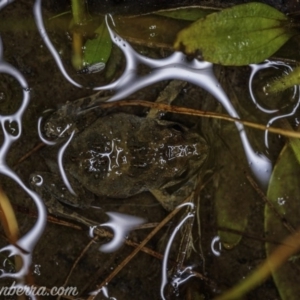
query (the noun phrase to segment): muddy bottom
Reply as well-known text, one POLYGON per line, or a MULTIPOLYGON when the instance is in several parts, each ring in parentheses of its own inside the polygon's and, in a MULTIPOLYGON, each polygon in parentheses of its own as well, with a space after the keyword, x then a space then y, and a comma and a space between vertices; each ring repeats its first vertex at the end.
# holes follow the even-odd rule
MULTIPOLYGON (((196 208, 193 221, 181 230, 172 244, 168 268, 174 276, 176 267, 181 270, 190 265, 197 274, 178 288, 168 286, 164 289, 168 299, 209 299, 235 285, 265 259, 264 228, 264 203, 246 178, 251 175, 235 125, 229 122, 176 114, 164 113, 162 119, 177 122, 200 133, 210 146, 210 153, 199 172, 193 198, 196 208), (221 256, 213 252, 211 240, 220 235, 223 240, 221 256), (182 264, 180 254, 183 250, 187 253, 182 264), (224 220, 232 218, 233 225, 229 227, 224 220)), ((72 299, 87 299, 90 292, 96 290, 136 247, 149 233, 160 222, 169 214, 149 191, 131 197, 119 199, 98 196, 91 202, 91 206, 84 209, 71 209, 98 224, 108 222, 107 212, 112 211, 144 218, 150 224, 149 228, 132 231, 127 239, 132 245, 125 244, 117 252, 107 254, 99 251, 100 246, 110 241, 110 230, 91 241, 88 227, 78 222, 52 214, 49 217, 45 231, 33 252, 33 262, 26 283, 44 287, 76 287, 79 294, 72 299)), ((12 145, 7 157, 7 163, 28 186, 30 174, 49 169, 39 151, 34 151, 22 162, 17 161, 40 143, 37 130, 38 119, 45 110, 55 110, 67 102, 91 95, 91 91, 74 87, 63 77, 35 27, 32 11, 33 1, 16 1, 1 11, 0 31, 4 52, 4 60, 16 67, 25 77, 30 87, 31 102, 23 118, 23 129, 21 138, 12 145)), ((147 249, 138 253, 108 284, 109 296, 119 299, 160 299, 162 268, 162 259, 170 234, 187 213, 185 208, 156 234, 146 245, 147 249)), ((250 67, 230 68, 215 66, 215 74, 243 119, 265 124, 269 119, 257 110, 249 100, 248 83, 250 67)), ((1 186, 11 201, 16 214, 21 236, 31 229, 36 220, 36 209, 30 197, 13 181, 1 174, 1 186)), ((213 97, 203 90, 187 83, 178 93, 172 104, 200 110, 226 113, 213 97)), ((70 63, 71 43, 65 32, 56 31, 51 33, 54 43, 58 47, 67 70, 71 72, 74 78, 87 86, 107 84, 109 80, 101 73, 85 75, 76 74, 70 63)), ((12 114, 21 105, 22 91, 11 77, 0 74, 1 114, 12 114)), ((247 299, 280 299, 272 278, 247 295, 247 299)), ((155 101, 170 82, 164 81, 134 93, 129 99, 155 101)), ((68 3, 45 1, 43 15, 45 20, 68 9, 68 3)), ((256 150, 266 154, 263 138, 264 132, 247 129, 250 141, 256 150)), ((270 137, 272 148, 269 158, 274 162, 285 142, 275 135, 270 137)), ((121 110, 143 117, 147 117, 148 109, 144 107, 135 108, 129 107, 121 110)), ((135 46, 141 51, 147 51, 153 56, 160 57, 170 54, 159 49, 145 49, 141 46, 135 46)), ((149 0, 146 6, 150 10, 169 6, 167 1, 152 4, 149 0)), ((123 6, 119 4, 115 7, 103 7, 109 12, 122 12, 123 6)), ((124 58, 121 58, 114 77, 118 77, 124 67, 124 58)), ((0 287, 10 286, 14 280, 1 279, 0 287)), ((200 4, 195 1, 177 1, 179 5, 200 4)), ((3 231, 0 246, 4 248, 8 243, 3 231)), ((92 1, 90 8, 97 9, 97 1, 92 1)), ((12 260, 4 269, 14 269, 12 260)), ((279 8, 285 11, 291 9, 291 5, 279 8)), ((214 6, 213 1, 204 1, 210 6, 214 6)), ((96 299, 107 299, 102 294, 96 299)), ((6 261, 8 257, 2 256, 1 261, 6 261)), ((3 141, 3 133, 0 133, 0 140, 3 141)), ((186 272, 181 279, 190 275, 186 272)), ((57 299, 48 295, 47 299, 57 299)), ((215 247, 219 252, 219 243, 215 247)))

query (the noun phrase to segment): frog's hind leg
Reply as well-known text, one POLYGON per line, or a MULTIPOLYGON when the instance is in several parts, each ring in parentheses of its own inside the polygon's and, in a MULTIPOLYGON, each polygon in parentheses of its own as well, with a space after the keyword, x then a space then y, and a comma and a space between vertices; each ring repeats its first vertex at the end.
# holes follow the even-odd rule
POLYGON ((70 208, 69 208, 57 201, 56 200, 55 204, 52 204, 52 207, 47 207, 49 213, 55 216, 61 217, 72 221, 75 221, 88 227, 93 226, 100 225, 94 221, 84 217, 79 214, 75 212, 70 208))
MULTIPOLYGON (((158 97, 154 103, 171 104, 173 100, 174 101, 182 89, 186 86, 187 82, 178 80, 172 80, 160 93, 158 97)), ((159 118, 160 116, 160 110, 159 110, 155 108, 151 108, 148 113, 147 118, 159 118)))
POLYGON ((159 189, 156 189, 150 190, 151 193, 160 203, 167 211, 171 211, 175 209, 175 207, 179 205, 185 201, 195 190, 196 179, 196 175, 193 176, 193 177, 186 182, 180 187, 176 190, 172 192, 169 192, 169 191, 171 187, 165 186, 159 189))

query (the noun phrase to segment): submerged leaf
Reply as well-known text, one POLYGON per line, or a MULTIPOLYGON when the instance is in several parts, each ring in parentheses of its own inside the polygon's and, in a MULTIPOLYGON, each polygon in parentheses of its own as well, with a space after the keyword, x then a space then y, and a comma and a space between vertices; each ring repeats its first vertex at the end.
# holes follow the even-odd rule
POLYGON ((162 10, 155 12, 154 13, 154 14, 163 16, 176 19, 191 21, 195 21, 208 15, 217 10, 208 9, 204 7, 194 6, 191 7, 182 7, 174 9, 162 10))
POLYGON ((218 154, 217 163, 218 165, 223 166, 219 172, 218 184, 214 199, 217 219, 217 224, 220 229, 218 234, 225 249, 231 249, 238 245, 242 238, 242 234, 245 230, 248 224, 248 220, 251 209, 251 205, 256 196, 254 190, 247 181, 243 168, 247 168, 247 162, 244 157, 242 146, 239 142, 238 132, 236 132, 233 124, 222 124, 222 129, 220 133, 221 139, 213 143, 218 154), (226 145, 224 148, 224 141, 226 141, 226 145))
POLYGON ((109 33, 106 27, 106 23, 102 21, 102 24, 97 28, 95 32, 97 35, 96 39, 89 40, 85 43, 84 62, 85 65, 91 65, 103 62, 105 65, 110 56, 112 47, 112 42, 110 38, 109 33))
POLYGON ((260 3, 250 3, 234 6, 233 8, 225 9, 223 11, 211 14, 206 17, 195 22, 188 27, 180 31, 173 47, 178 50, 183 46, 186 54, 194 54, 198 51, 202 52, 203 59, 215 63, 226 65, 244 65, 261 62, 273 54, 290 38, 296 33, 288 27, 288 20, 285 15, 270 6, 260 3))
POLYGON ((119 34, 125 39, 130 42, 149 47, 162 48, 160 47, 166 48, 167 47, 171 49, 174 41, 178 32, 180 32, 182 29, 191 24, 191 21, 177 19, 160 15, 154 14, 148 15, 134 16, 130 17, 124 16, 119 16, 114 19, 116 26, 114 29, 119 34))
MULTIPOLYGON (((290 145, 286 145, 282 151, 278 160, 275 166, 271 177, 267 195, 269 199, 277 210, 284 218, 291 225, 295 228, 300 226, 299 218, 300 206, 300 184, 299 186, 300 171, 299 164, 290 145)), ((273 270, 272 275, 282 300, 298 299, 300 292, 300 287, 297 279, 300 277, 300 265, 299 258, 289 261, 278 270, 273 270)), ((267 240, 271 240, 279 242, 289 235, 289 233, 283 224, 281 219, 275 215, 268 205, 265 206, 265 232, 267 240)), ((266 243, 266 251, 268 257, 274 251, 277 245, 273 243, 266 243)))

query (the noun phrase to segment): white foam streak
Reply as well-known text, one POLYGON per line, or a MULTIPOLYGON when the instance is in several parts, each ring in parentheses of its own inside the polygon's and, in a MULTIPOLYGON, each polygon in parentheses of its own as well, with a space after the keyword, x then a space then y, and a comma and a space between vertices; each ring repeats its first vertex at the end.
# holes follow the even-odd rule
MULTIPOLYGON (((124 40, 114 32, 112 31, 107 23, 112 40, 126 55, 127 66, 122 76, 115 82, 111 85, 102 87, 102 89, 113 88, 117 91, 115 95, 111 97, 108 101, 116 101, 128 96, 138 90, 160 81, 167 80, 176 79, 190 82, 206 90, 214 96, 223 106, 231 117, 239 118, 238 114, 225 93, 213 72, 213 64, 206 62, 201 62, 195 59, 191 61, 187 61, 185 55, 180 52, 176 52, 169 57, 164 59, 151 59, 143 56, 135 52, 133 48, 124 40), (142 63, 153 69, 148 75, 142 76, 137 75, 138 64, 142 63)), ((262 187, 266 188, 268 184, 272 169, 272 165, 269 159, 264 155, 256 153, 253 149, 244 130, 244 126, 237 121, 235 124, 240 134, 241 141, 251 170, 260 183, 262 187)))
POLYGON ((251 98, 256 107, 263 112, 269 114, 274 113, 278 111, 278 109, 273 110, 267 109, 265 108, 256 101, 253 91, 252 87, 253 85, 253 80, 256 73, 260 70, 274 66, 274 63, 267 60, 265 63, 261 64, 252 64, 250 65, 251 69, 251 72, 248 85, 251 98))
POLYGON ((58 153, 58 161, 57 161, 60 173, 64 183, 67 188, 68 188, 69 192, 75 196, 76 196, 76 194, 71 185, 64 169, 63 162, 63 156, 66 149, 70 143, 73 138, 75 131, 73 131, 70 136, 68 140, 66 142, 60 149, 58 153))
POLYGON ((211 243, 211 247, 212 253, 216 256, 220 256, 221 254, 222 245, 220 241, 220 237, 219 236, 215 236, 217 237, 214 237, 211 243), (217 251, 216 247, 216 243, 217 244, 219 249, 217 251))
MULTIPOLYGON (((104 86, 94 87, 94 90, 113 90, 117 93, 107 101, 116 101, 128 96, 136 91, 159 81, 177 79, 190 82, 210 92, 224 107, 231 117, 239 118, 239 116, 213 73, 212 64, 208 62, 201 62, 195 59, 191 61, 187 61, 186 56, 180 52, 176 52, 167 58, 161 59, 152 59, 139 54, 123 39, 112 30, 109 24, 110 19, 113 26, 114 23, 111 15, 106 15, 106 22, 109 33, 112 40, 121 50, 125 56, 126 60, 126 66, 124 72, 119 79, 112 83, 104 86), (152 69, 147 76, 138 76, 138 64, 143 64, 152 69)), ((251 169, 255 176, 263 187, 266 188, 271 174, 272 168, 271 162, 263 155, 256 153, 252 148, 244 131, 244 126, 236 121, 236 126, 240 133, 241 141, 251 169)), ((66 79, 77 86, 80 86, 72 80, 66 72, 62 64, 58 54, 54 48, 46 32, 42 21, 41 8, 41 0, 37 0, 35 4, 34 11, 37 25, 44 40, 59 67, 66 79)))
POLYGON ((112 229, 114 233, 114 237, 113 238, 109 243, 105 244, 100 247, 100 251, 105 252, 113 252, 120 248, 123 244, 125 238, 131 230, 145 222, 145 220, 141 218, 129 215, 113 212, 108 212, 106 213, 110 218, 109 222, 100 225, 103 227, 108 227, 112 229))
POLYGON ((42 134, 41 129, 42 118, 41 116, 38 120, 38 124, 37 128, 38 130, 38 134, 40 139, 44 144, 49 145, 51 146, 56 144, 56 142, 54 141, 49 141, 44 138, 42 134))
POLYGON ((42 1, 40 0, 36 0, 36 1, 33 8, 33 12, 36 24, 37 27, 42 38, 48 49, 51 53, 58 67, 65 78, 71 83, 75 86, 80 88, 83 86, 82 85, 78 83, 71 78, 66 71, 64 67, 61 59, 58 52, 57 52, 50 39, 46 31, 43 20, 42 16, 42 12, 41 5, 42 1))
MULTIPOLYGON (((13 0, 1 0, 0 3, 0 11, 2 9, 9 4, 13 3, 15 1, 13 0)), ((2 57, 2 54, 1 55, 2 57)))
MULTIPOLYGON (((168 259, 172 244, 176 235, 180 229, 189 218, 193 218, 194 216, 194 214, 192 213, 188 213, 175 228, 170 237, 168 243, 166 247, 164 256, 163 260, 162 269, 162 276, 161 287, 160 292, 161 298, 165 300, 164 293, 165 286, 167 285, 168 281, 167 272, 168 270, 167 265, 168 259)), ((190 205, 190 203, 187 203, 183 205, 178 206, 180 207, 187 206, 185 205, 190 205)))
MULTIPOLYGON (((23 100, 21 106, 15 114, 7 116, 0 115, 0 121, 4 136, 4 140, 0 150, 0 173, 10 178, 18 184, 32 199, 37 207, 38 215, 37 221, 30 231, 18 240, 15 245, 9 245, 1 249, 0 252, 9 251, 9 256, 18 255, 23 258, 23 267, 16 273, 7 273, 3 269, 0 277, 5 277, 20 278, 27 274, 32 260, 32 252, 35 246, 42 234, 46 223, 46 210, 44 205, 38 195, 27 187, 18 176, 6 163, 6 157, 11 145, 22 135, 22 117, 30 101, 30 90, 26 81, 22 74, 16 69, 8 63, 4 62, 2 57, 0 57, 0 73, 7 74, 15 78, 19 83, 23 90, 23 100), (13 121, 17 123, 18 127, 18 133, 14 135, 8 132, 5 127, 5 122, 13 122, 13 121)), ((0 38, 0 53, 3 54, 2 42, 0 38)))
MULTIPOLYGON (((277 120, 288 117, 293 116, 296 112, 299 106, 300 102, 300 87, 298 86, 297 85, 296 89, 298 92, 298 100, 296 104, 291 111, 291 112, 284 114, 282 114, 279 116, 274 117, 268 122, 267 127, 271 126, 271 124, 277 120)), ((269 147, 268 142, 268 130, 266 130, 265 133, 265 143, 266 147, 269 147)))
POLYGON ((103 296, 110 300, 117 300, 117 298, 109 296, 108 290, 107 287, 103 287, 99 289, 91 292, 90 291, 89 295, 96 296, 101 292, 102 292, 103 296))
MULTIPOLYGON (((293 68, 287 64, 283 62, 279 61, 272 61, 266 60, 264 63, 260 64, 254 64, 250 65, 251 69, 251 74, 249 80, 249 85, 248 83, 250 95, 253 102, 258 109, 265 113, 270 114, 280 111, 278 109, 272 110, 268 110, 258 103, 254 95, 253 90, 253 80, 257 72, 258 72, 264 69, 270 68, 279 69, 279 67, 283 67, 287 69, 291 72, 293 71, 293 68)), ((298 92, 298 99, 296 103, 293 107, 290 112, 283 114, 278 115, 270 119, 268 123, 267 122, 267 127, 271 126, 276 120, 283 118, 289 117, 294 115, 299 106, 300 102, 300 89, 299 85, 295 86, 294 85, 294 89, 292 98, 296 97, 298 92)), ((268 130, 266 130, 265 133, 265 144, 267 148, 269 147, 268 142, 268 130)))

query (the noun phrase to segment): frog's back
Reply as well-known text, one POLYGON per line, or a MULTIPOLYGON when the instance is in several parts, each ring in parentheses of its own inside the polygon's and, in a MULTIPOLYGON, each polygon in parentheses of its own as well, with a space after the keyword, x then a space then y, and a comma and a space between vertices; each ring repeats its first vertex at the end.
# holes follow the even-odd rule
POLYGON ((75 137, 65 155, 65 165, 67 170, 88 189, 97 195, 118 198, 128 197, 146 190, 157 189, 168 182, 185 176, 189 168, 199 168, 207 156, 208 150, 206 143, 201 136, 176 123, 140 117, 123 113, 119 113, 99 118, 89 127, 75 137))

